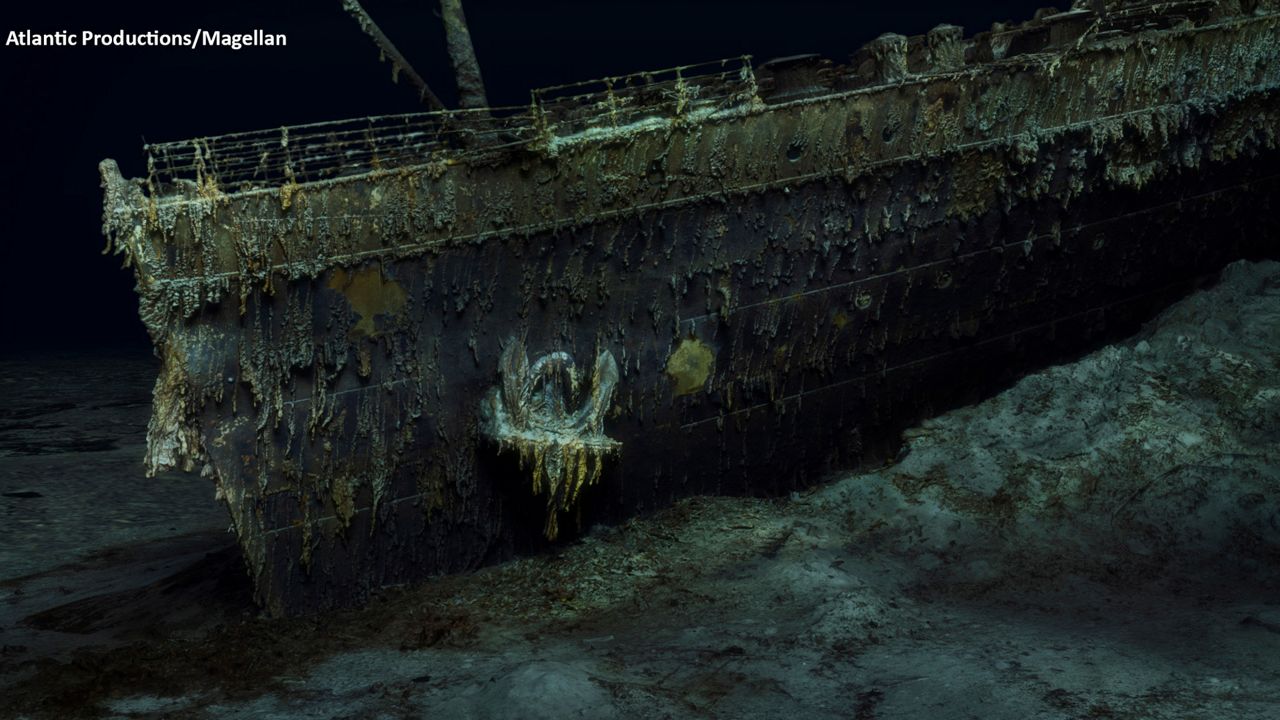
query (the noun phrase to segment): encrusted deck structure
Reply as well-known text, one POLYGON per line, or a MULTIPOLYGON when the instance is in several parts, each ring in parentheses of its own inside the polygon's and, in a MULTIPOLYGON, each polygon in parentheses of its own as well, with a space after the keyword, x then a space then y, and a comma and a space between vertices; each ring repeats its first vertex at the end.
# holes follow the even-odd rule
POLYGON ((780 493, 890 451, 902 426, 1135 325, 1232 258, 1275 253, 1280 113, 1280 2, 1095 3, 969 37, 950 25, 918 37, 881 36, 842 65, 804 56, 753 67, 748 59, 691 67, 536 92, 529 107, 422 114, 299 127, 149 146, 150 177, 127 182, 104 160, 105 230, 136 271, 143 316, 165 365, 156 386, 147 466, 202 469, 227 503, 262 605, 277 614, 359 603, 374 589, 491 562, 587 526, 657 509, 691 493, 780 493))

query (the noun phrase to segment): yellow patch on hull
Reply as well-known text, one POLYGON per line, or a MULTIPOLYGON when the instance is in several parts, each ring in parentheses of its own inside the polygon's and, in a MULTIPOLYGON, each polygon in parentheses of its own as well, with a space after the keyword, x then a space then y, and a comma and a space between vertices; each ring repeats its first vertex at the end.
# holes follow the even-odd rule
POLYGON ((360 317, 351 334, 373 338, 379 335, 375 322, 377 316, 398 315, 406 304, 406 293, 395 281, 384 278, 379 268, 366 267, 352 272, 341 268, 334 270, 327 286, 342 293, 360 317))
POLYGON ((697 339, 686 338, 668 358, 666 372, 675 382, 674 392, 676 396, 688 395, 702 390, 711 374, 714 363, 714 354, 706 344, 697 339))

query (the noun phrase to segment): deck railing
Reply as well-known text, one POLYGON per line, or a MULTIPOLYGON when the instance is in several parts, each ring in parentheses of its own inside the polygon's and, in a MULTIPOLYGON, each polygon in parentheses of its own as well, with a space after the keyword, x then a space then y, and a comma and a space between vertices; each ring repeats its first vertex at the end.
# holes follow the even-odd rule
POLYGON ((648 118, 679 118, 698 108, 712 111, 751 101, 758 89, 749 56, 533 90, 530 105, 401 114, 316 123, 145 145, 150 181, 162 193, 184 179, 203 186, 211 183, 225 192, 293 182, 302 183, 372 170, 425 164, 516 147, 528 147, 594 128, 616 128, 648 118))

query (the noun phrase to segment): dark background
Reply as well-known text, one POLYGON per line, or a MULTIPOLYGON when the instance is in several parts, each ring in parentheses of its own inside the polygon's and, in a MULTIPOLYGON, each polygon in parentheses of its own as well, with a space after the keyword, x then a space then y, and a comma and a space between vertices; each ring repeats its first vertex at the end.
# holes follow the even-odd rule
MULTIPOLYGON (((138 316, 131 272, 121 269, 120 256, 103 256, 98 161, 116 158, 126 178, 144 175, 143 140, 161 141, 349 117, 413 111, 420 107, 410 86, 391 84, 390 65, 378 62, 378 50, 335 0, 223 1, 203 4, 147 0, 140 2, 101 2, 80 7, 62 2, 32 2, 1 9, 0 40, 12 30, 194 33, 196 29, 287 34, 287 47, 232 49, 32 47, 0 47, 4 128, 0 175, 3 274, 0 278, 0 355, 11 357, 52 350, 148 347, 148 340, 138 316)), ((1045 0, 972 4, 948 2, 857 3, 838 0, 470 0, 465 6, 491 105, 527 104, 530 88, 747 54, 759 61, 813 51, 842 63, 861 44, 885 31, 916 35, 943 21, 963 25, 969 35, 997 21, 1028 19, 1045 0)), ((446 103, 453 105, 454 91, 435 0, 366 0, 364 7, 446 103)))

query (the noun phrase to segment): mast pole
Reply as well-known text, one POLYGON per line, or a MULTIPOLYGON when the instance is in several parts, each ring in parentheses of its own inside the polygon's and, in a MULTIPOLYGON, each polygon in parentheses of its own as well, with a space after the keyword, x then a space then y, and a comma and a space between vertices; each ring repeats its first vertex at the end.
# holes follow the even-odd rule
POLYGON ((484 85, 462 6, 461 0, 440 0, 441 13, 445 28, 448 51, 455 71, 460 108, 484 108, 488 107, 484 85))

